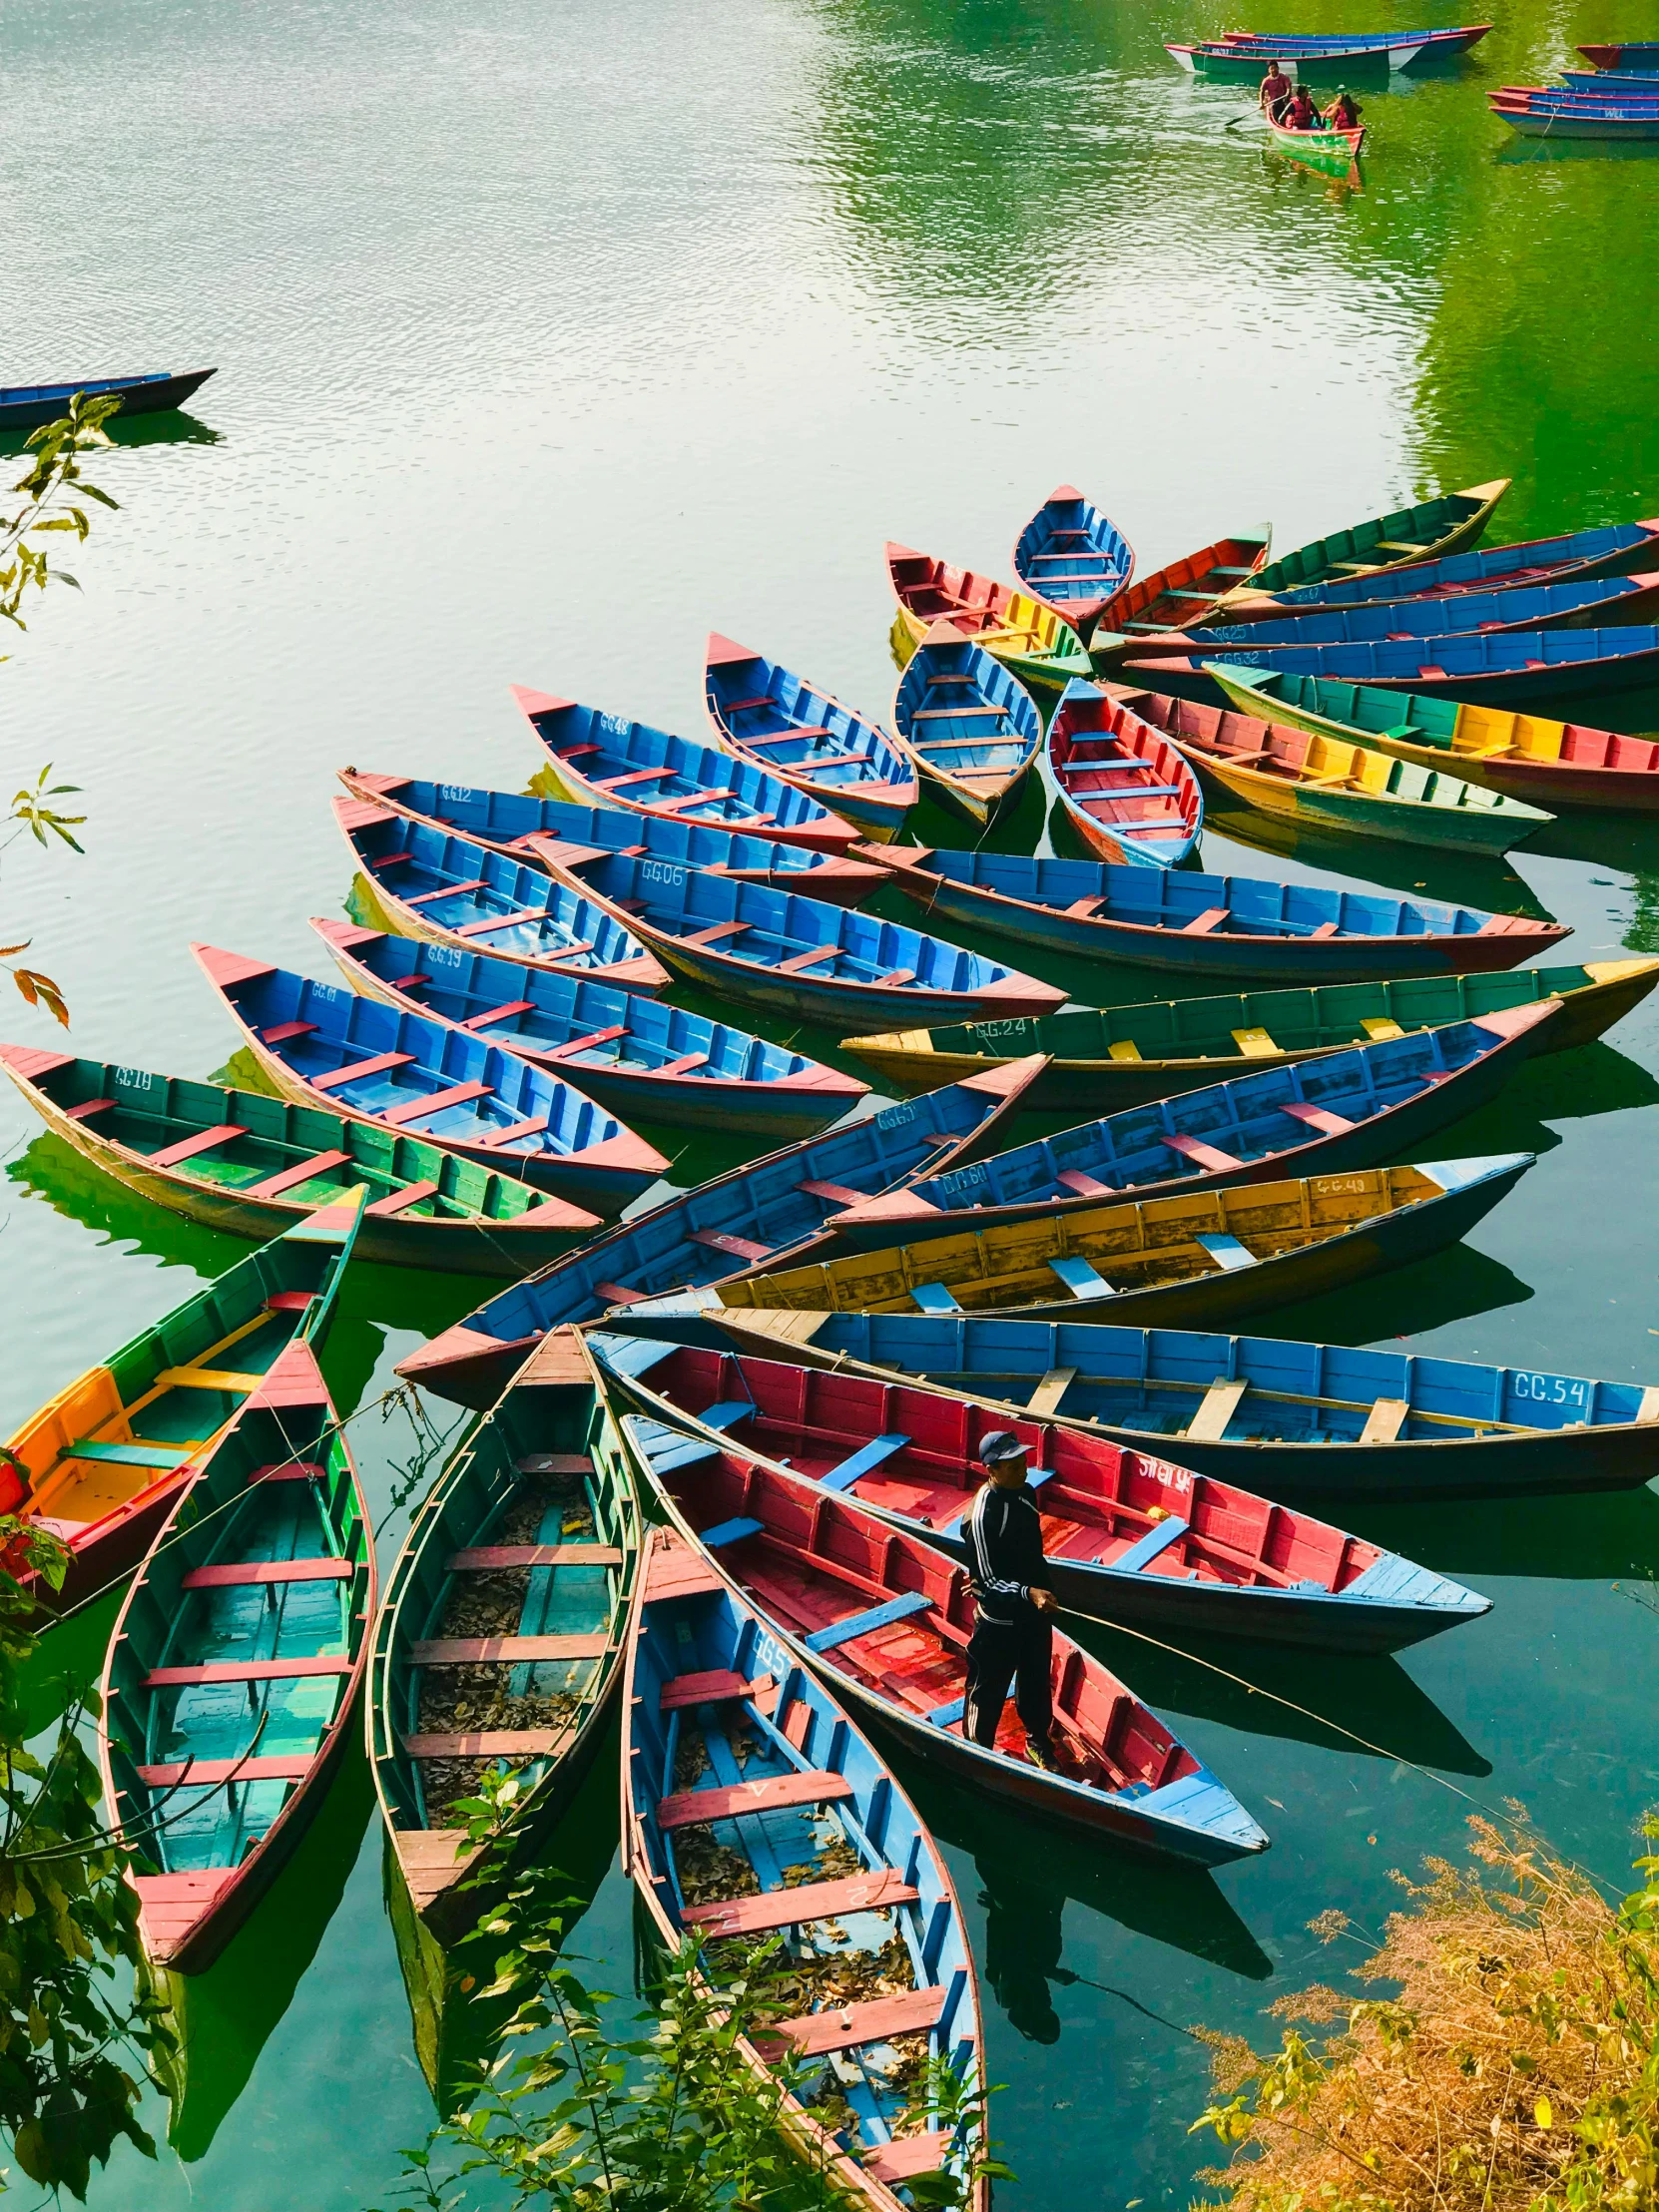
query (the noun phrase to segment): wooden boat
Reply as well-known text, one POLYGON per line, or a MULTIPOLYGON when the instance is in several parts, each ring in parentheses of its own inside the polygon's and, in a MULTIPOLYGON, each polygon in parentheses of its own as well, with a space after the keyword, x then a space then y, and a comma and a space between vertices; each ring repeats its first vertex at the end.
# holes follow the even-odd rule
POLYGON ((1560 1001, 1545 999, 1462 1022, 1369 1042, 1300 1063, 1263 1069, 1107 1116, 922 1179, 871 1203, 851 1202, 825 1225, 829 1254, 871 1249, 891 1241, 900 1226, 926 1235, 1083 1215, 1110 1197, 1154 1198, 1170 1192, 1222 1188, 1372 1166, 1405 1155, 1494 1098, 1560 1016, 1560 1001))
POLYGON ((578 848, 640 852, 660 861, 805 891, 830 902, 854 905, 877 888, 883 877, 873 866, 839 854, 684 820, 649 816, 605 806, 574 805, 535 797, 346 770, 340 777, 352 797, 535 867, 544 852, 578 848))
MULTIPOLYGON (((618 853, 554 860, 544 847, 544 860, 564 887, 626 924, 674 972, 717 992, 726 1003, 752 1005, 789 1014, 842 1033, 858 1028, 874 1008, 897 1002, 916 1020, 1051 1011, 1064 1001, 1064 991, 935 937, 796 893, 618 853)), ((883 859, 913 850, 908 846, 869 844, 863 854, 883 859)))
POLYGON ((5 1570, 30 1584, 39 1603, 53 1612, 77 1605, 134 1568, 223 1431, 292 1344, 302 1341, 321 1348, 367 1192, 360 1188, 335 1192, 333 1200, 201 1289, 57 1393, 7 1438, 0 1460, 0 1511, 57 1536, 71 1552, 63 1585, 53 1593, 12 1554, 5 1570))
POLYGON ((1370 747, 1423 767, 1453 766, 1462 778, 1490 790, 1559 808, 1604 808, 1642 812, 1659 811, 1659 742, 1440 698, 1401 695, 1395 691, 1277 671, 1215 666, 1215 680, 1226 697, 1249 713, 1268 709, 1277 723, 1339 738, 1358 739, 1370 747))
POLYGON ((1094 685, 1075 681, 1064 692, 1046 733, 1048 767, 1070 827, 1098 857, 1119 864, 1170 867, 1193 855, 1203 822, 1203 791, 1181 751, 1125 704, 1094 685))
POLYGON ((1504 92, 1489 95, 1489 110, 1519 135, 1561 140, 1651 141, 1659 138, 1659 106, 1618 103, 1574 105, 1546 102, 1506 88, 1504 92))
POLYGON ((552 1071, 617 1116, 686 1128, 716 1128, 792 1139, 807 1136, 838 1119, 868 1091, 858 1079, 727 1024, 566 974, 527 969, 480 952, 459 952, 321 917, 310 918, 355 992, 483 1036, 517 1056, 552 1071))
POLYGON ((1390 67, 1390 55, 1342 40, 1296 52, 1248 47, 1219 40, 1203 44, 1165 42, 1165 50, 1181 68, 1203 81, 1256 84, 1265 76, 1268 58, 1277 59, 1283 73, 1294 82, 1330 85, 1369 78, 1386 78, 1390 67))
POLYGON ((533 1348, 549 1331, 679 1287, 712 1283, 768 1254, 804 1252, 816 1246, 825 1222, 853 1199, 896 1189, 934 1169, 993 1149, 1042 1062, 1034 1059, 881 1111, 740 1167, 666 1203, 521 1284, 522 1297, 489 1300, 464 1320, 405 1358, 398 1373, 438 1394, 480 1407, 492 1404, 533 1348))
MULTIPOLYGON (((833 1371, 837 1378, 909 1379, 954 1403, 961 1393, 1026 1408, 1036 1417, 1136 1448, 1175 1452, 1183 1464, 1278 1499, 1325 1494, 1347 1502, 1523 1495, 1642 1486, 1651 1478, 1659 1389, 1383 1350, 1186 1332, 1011 1321, 999 1316, 835 1315, 713 1308, 714 1338, 768 1358, 833 1371)), ((697 1319, 640 1321, 630 1314, 625 1326, 662 1332, 707 1326, 697 1319)))
POLYGON ((806 792, 715 746, 706 745, 535 691, 514 687, 513 698, 550 758, 548 770, 562 797, 574 803, 610 807, 665 820, 698 822, 827 852, 844 851, 856 833, 852 827, 806 792))
POLYGON ((838 2199, 884 2212, 903 2212, 909 2200, 893 2193, 925 2174, 955 2186, 951 2201, 989 2212, 989 2182, 972 2171, 984 2154, 983 2043, 975 1969, 959 1904, 943 1859, 892 1772, 837 1699, 765 1624, 745 1595, 672 1528, 654 1528, 628 1658, 622 1762, 623 1863, 660 1944, 675 1950, 692 1931, 703 1935, 717 1963, 727 1941, 778 1936, 784 1949, 773 1965, 802 2009, 736 2048, 754 2078, 771 2083, 778 2060, 793 2054, 802 2076, 782 2097, 783 2130, 816 2169, 833 2176, 838 2199), (948 2066, 969 2093, 961 2122, 908 2112, 927 2065, 948 2066))
POLYGON ((1617 73, 1628 71, 1659 71, 1659 41, 1613 44, 1579 45, 1576 50, 1602 72, 1617 73))
POLYGON ((1448 1247, 1487 1214, 1534 1162, 1531 1154, 1405 1166, 1101 1206, 1076 1214, 940 1237, 918 1231, 896 1247, 781 1270, 766 1262, 713 1288, 721 1305, 832 1311, 907 1312, 1005 1311, 1027 1319, 1079 1318, 1188 1326, 1233 1319, 1321 1295, 1448 1247))
POLYGON ((948 564, 889 541, 884 552, 897 607, 892 636, 893 652, 901 665, 941 619, 978 643, 1027 687, 1058 692, 1070 681, 1090 675, 1090 661, 1076 632, 1053 610, 995 580, 948 564))
POLYGON ((597 1396, 575 1333, 556 1330, 541 1343, 501 1398, 471 1430, 413 1516, 373 1629, 366 1717, 368 1757, 390 1845, 414 1909, 441 1944, 471 1930, 488 1902, 462 1881, 485 1871, 453 1809, 494 1765, 518 1771, 520 1792, 498 1865, 533 1854, 567 1807, 598 1746, 621 1678, 642 1542, 633 1475, 597 1396))
POLYGON ((1235 596, 1229 603, 1228 619, 1231 624, 1277 619, 1298 613, 1429 599, 1461 600, 1468 595, 1505 592, 1518 586, 1564 583, 1631 574, 1659 561, 1659 520, 1597 527, 1551 538, 1517 542, 1455 555, 1436 562, 1412 564, 1255 596, 1235 596))
POLYGON ((1428 901, 1180 870, 1156 870, 1087 860, 893 846, 880 849, 900 888, 940 918, 1056 951, 1088 953, 1119 962, 1177 969, 1199 975, 1270 975, 1281 981, 1358 981, 1502 968, 1542 956, 1569 931, 1556 923, 1428 901))
POLYGON ((1316 75, 1329 82, 1346 69, 1357 71, 1369 64, 1396 73, 1461 55, 1485 36, 1491 24, 1373 34, 1334 33, 1327 36, 1231 33, 1197 46, 1165 45, 1180 66, 1198 75, 1245 78, 1260 75, 1267 59, 1276 59, 1290 77, 1316 75))
MULTIPOLYGON (((1561 72, 1562 87, 1572 92, 1589 92, 1603 98, 1612 97, 1659 95, 1659 75, 1621 69, 1614 71, 1597 70, 1583 71, 1565 70, 1561 72)), ((1659 50, 1655 50, 1655 67, 1659 69, 1659 50)))
POLYGON ((121 398, 120 419, 182 407, 217 370, 212 369, 178 374, 159 373, 44 385, 0 386, 0 431, 11 432, 34 428, 65 417, 75 396, 96 397, 117 395, 121 398))
POLYGON ((314 1814, 347 1742, 349 1717, 360 1686, 377 1592, 371 1525, 345 1435, 308 1343, 293 1339, 178 1498, 130 1587, 112 1635, 102 1683, 99 1754, 117 1847, 157 1869, 128 1875, 138 1895, 140 1934, 152 1964, 189 1975, 210 1965, 284 1864, 314 1814))
POLYGON ((1476 545, 1511 479, 1499 479, 1459 492, 1444 494, 1318 539, 1267 565, 1218 600, 1218 619, 1225 620, 1232 600, 1332 580, 1346 575, 1438 560, 1476 545))
POLYGON ((1096 627, 1106 634, 1108 660, 1115 655, 1120 635, 1158 634, 1199 624, 1226 596, 1255 577, 1266 564, 1271 548, 1271 531, 1225 538, 1126 587, 1104 609, 1096 627))
POLYGON ((1274 149, 1307 166, 1329 175, 1360 180, 1358 164, 1367 136, 1367 126, 1338 127, 1330 126, 1303 130, 1285 126, 1269 118, 1263 118, 1269 141, 1274 149))
MULTIPOLYGON (((1207 646, 1290 646, 1431 639, 1475 632, 1587 628, 1650 622, 1659 606, 1659 576, 1649 574, 1511 586, 1501 591, 1463 593, 1330 608, 1295 607, 1271 618, 1213 626, 1181 634, 1183 647, 1197 652, 1207 646)), ((1161 641, 1143 641, 1129 648, 1138 652, 1162 652, 1161 641)))
POLYGON ((1090 1618, 1168 1632, 1235 1634, 1318 1649, 1374 1654, 1399 1650, 1490 1611, 1490 1601, 1378 1545, 1166 1458, 1039 1417, 1009 1421, 1008 1408, 888 1381, 831 1374, 771 1359, 595 1333, 587 1342, 605 1372, 607 1395, 673 1430, 693 1429, 713 1453, 728 1445, 835 1495, 852 1495, 871 1515, 970 1564, 962 1521, 985 1477, 979 1454, 985 1435, 1010 1428, 1030 1453, 1028 1484, 1038 1495, 1050 1586, 1059 1603, 1090 1618))
POLYGON ((964 1570, 939 1550, 876 1519, 850 1497, 831 1495, 733 1446, 716 1450, 694 1437, 625 1413, 621 1424, 630 1448, 685 1535, 709 1550, 795 1660, 811 1668, 918 1755, 947 1766, 982 1792, 1091 1832, 1211 1867, 1261 1852, 1269 1840, 1234 1797, 1126 1687, 1061 1631, 1054 1632, 1055 1739, 1059 1772, 1047 1772, 1024 1760, 1025 1736, 1010 1708, 1003 1716, 994 1748, 974 1745, 961 1732, 972 1600, 964 1570))
POLYGON ((863 833, 882 842, 896 834, 917 796, 915 762, 883 729, 795 674, 719 633, 710 633, 706 651, 706 705, 720 742, 732 753, 833 809, 863 833))
POLYGON ((931 626, 906 663, 895 694, 894 727, 919 769, 925 789, 950 812, 981 830, 994 822, 1016 797, 1043 743, 1042 718, 1024 685, 986 651, 945 620, 931 626))
POLYGON ((196 957, 257 1060, 282 1097, 326 1108, 397 1134, 417 1123, 423 1140, 486 1167, 508 1170, 536 1188, 611 1219, 638 1197, 668 1168, 664 1157, 564 1080, 472 1035, 222 948, 196 943, 196 957))
POLYGON ((1237 48, 1257 47, 1272 56, 1340 44, 1345 47, 1385 51, 1391 55, 1402 43, 1433 44, 1450 53, 1464 52, 1480 41, 1493 26, 1489 23, 1470 26, 1437 28, 1424 31, 1372 33, 1294 34, 1237 31, 1224 33, 1219 42, 1237 48))
POLYGON ((1115 525, 1074 487, 1061 484, 1034 515, 1015 543, 1012 560, 1015 572, 1031 596, 1072 626, 1085 646, 1104 608, 1130 584, 1135 566, 1135 553, 1115 525))
POLYGON ((1038 1022, 971 1025, 846 1039, 843 1047, 877 1071, 884 1086, 906 1094, 926 1091, 1033 1052, 1050 1056, 1024 1098, 1030 1111, 1114 1110, 1170 1098, 1242 1069, 1290 1065, 1354 1045, 1554 999, 1560 1015, 1536 1031, 1533 1050, 1543 1055, 1589 1043, 1646 998, 1659 982, 1659 958, 1635 956, 1571 967, 1522 968, 1494 974, 1432 977, 1201 997, 1110 1008, 1067 1010, 1038 1022))
POLYGON ((1138 658, 1123 665, 1122 680, 1218 705, 1223 698, 1210 666, 1257 666, 1498 706, 1524 706, 1537 698, 1600 696, 1659 683, 1659 626, 1631 626, 1620 628, 1458 634, 1434 639, 1303 647, 1267 646, 1206 648, 1201 658, 1138 658))
POLYGON ((1163 733, 1196 769, 1214 798, 1234 800, 1257 812, 1329 833, 1352 834, 1443 850, 1499 855, 1555 819, 1537 808, 1355 742, 1189 701, 1148 693, 1128 693, 1125 708, 1163 733))
POLYGON ((553 879, 545 857, 535 867, 506 858, 473 842, 402 818, 389 809, 352 799, 333 801, 334 817, 378 904, 403 935, 470 951, 487 939, 490 952, 524 965, 578 973, 640 993, 650 994, 667 982, 667 973, 620 921, 573 895, 565 882, 553 879))
POLYGON ((315 1217, 359 1183, 368 1193, 356 1241, 357 1257, 371 1262, 509 1278, 540 1268, 598 1225, 600 1217, 412 1135, 256 1092, 97 1061, 50 1049, 0 1044, 0 1067, 55 1134, 95 1167, 141 1196, 202 1225, 266 1243, 315 1217))

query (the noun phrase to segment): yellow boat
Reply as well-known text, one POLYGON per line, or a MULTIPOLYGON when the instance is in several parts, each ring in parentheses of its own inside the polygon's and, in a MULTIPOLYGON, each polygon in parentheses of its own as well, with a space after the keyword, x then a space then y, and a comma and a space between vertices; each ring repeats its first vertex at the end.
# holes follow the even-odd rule
POLYGON ((1454 1243, 1505 1195, 1534 1162, 1530 1154, 1422 1166, 1399 1166, 1120 1204, 906 1244, 778 1272, 753 1271, 699 1295, 725 1307, 849 1313, 997 1313, 1023 1318, 1204 1327, 1335 1290, 1366 1276, 1413 1261, 1454 1243))
POLYGON ((1200 775, 1209 798, 1221 790, 1256 812, 1318 830, 1373 837, 1447 850, 1499 855, 1555 818, 1528 804, 1357 742, 1350 733, 1319 731, 1110 684, 1106 688, 1125 708, 1168 738, 1200 775))
POLYGON ((1038 1052, 1049 1058, 1022 1102, 1027 1109, 1101 1115, 1210 1085, 1247 1070, 1297 1062, 1342 1049, 1556 997, 1563 1011, 1545 1030, 1545 1053, 1593 1042, 1659 985, 1659 958, 1638 955, 1574 966, 1530 967, 1490 974, 1432 977, 1240 993, 1094 1009, 1073 1008, 1041 1019, 995 1021, 849 1037, 841 1045, 902 1093, 918 1095, 1038 1052))
POLYGON ((944 620, 989 652, 1025 684, 1061 692, 1070 681, 1091 679, 1094 667, 1076 632, 1050 608, 1007 585, 889 542, 885 550, 897 611, 889 639, 895 662, 902 670, 935 623, 944 620))

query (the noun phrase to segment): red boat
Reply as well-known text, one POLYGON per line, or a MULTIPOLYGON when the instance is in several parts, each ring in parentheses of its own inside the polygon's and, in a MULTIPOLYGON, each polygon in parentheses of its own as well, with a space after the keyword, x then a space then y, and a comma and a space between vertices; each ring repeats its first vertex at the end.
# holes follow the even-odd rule
POLYGON ((1266 564, 1271 548, 1271 530, 1259 537, 1248 535, 1224 539, 1135 582, 1112 598, 1097 620, 1096 633, 1103 645, 1108 633, 1142 636, 1191 626, 1201 621, 1225 594, 1237 588, 1266 564))
POLYGON ((1203 823, 1203 800, 1198 780, 1182 753, 1146 721, 1093 684, 1075 682, 1065 691, 1047 733, 1048 764, 1070 825, 1092 851, 1107 861, 1173 866, 1191 854, 1203 823))

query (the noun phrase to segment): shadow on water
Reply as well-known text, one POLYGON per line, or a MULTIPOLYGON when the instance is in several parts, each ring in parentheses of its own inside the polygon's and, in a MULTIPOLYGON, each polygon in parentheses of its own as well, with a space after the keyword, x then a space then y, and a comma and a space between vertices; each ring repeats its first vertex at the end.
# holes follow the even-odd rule
POLYGON ((97 1688, 123 1596, 124 1584, 62 1619, 36 1623, 41 1641, 23 1670, 21 1696, 23 1740, 28 1741, 54 1727, 74 1702, 97 1688))
MULTIPOLYGON (((100 1172, 55 1134, 37 1137, 6 1171, 11 1181, 111 1243, 210 1281, 247 1256, 253 1247, 238 1237, 194 1223, 146 1200, 100 1172)), ((389 1329, 431 1337, 472 1310, 489 1288, 474 1278, 356 1262, 346 1271, 323 1361, 334 1399, 343 1412, 355 1407, 377 1364, 389 1329)), ((174 1304, 190 1294, 181 1287, 174 1304)), ((105 1345, 98 1356, 117 1348, 105 1345)))
POLYGON ((1073 1616, 1067 1630, 1123 1678, 1155 1710, 1199 1717, 1249 1734, 1264 1735, 1351 1755, 1360 1752, 1481 1778, 1493 1772, 1490 1762, 1471 1745, 1395 1659, 1320 1653, 1312 1664, 1309 1652, 1234 1639, 1187 1637, 1182 1650, 1156 1646, 1110 1627, 1073 1616))
POLYGON ((1445 852, 1369 837, 1333 835, 1244 810, 1213 807, 1206 803, 1207 828, 1269 857, 1289 858, 1352 882, 1354 878, 1409 897, 1417 892, 1433 900, 1549 920, 1553 917, 1504 858, 1473 853, 1445 852))
POLYGON ((1364 1534, 1455 1578, 1504 1575, 1543 1580, 1609 1582, 1622 1579, 1644 1586, 1659 1578, 1659 1495, 1648 1487, 1634 1490, 1505 1499, 1495 1511, 1489 1501, 1451 1500, 1377 1507, 1365 1517, 1364 1534))
MULTIPOLYGON (((388 1840, 383 1855, 383 1891, 409 2006, 416 2053, 436 2109, 443 2118, 465 2108, 478 2088, 480 2071, 493 2057, 511 2012, 511 2003, 475 1994, 492 1982, 503 1939, 476 1931, 444 1950, 415 1912, 388 1840)), ((571 1902, 565 1921, 567 1939, 591 1906, 617 1853, 618 1837, 617 1767, 621 1726, 614 1720, 564 1820, 541 1847, 538 1864, 556 1891, 571 1902)), ((485 1918, 485 1899, 479 1898, 479 1918, 485 1918)))
POLYGON ((282 2019, 342 1898, 374 1806, 369 1772, 356 1730, 326 1800, 289 1861, 250 1919, 207 1972, 186 1977, 169 1972, 162 1977, 181 2045, 168 2140, 186 2164, 201 2160, 250 2080, 261 2053, 282 2019))
MULTIPOLYGON (((922 1763, 901 1755, 893 1762, 908 1795, 937 1840, 972 1856, 986 1913, 985 1981, 1011 2023, 1026 2040, 1052 2043, 1060 2033, 1049 1993, 1050 1983, 1069 1984, 1080 1977, 1063 1967, 1063 1915, 1068 1903, 1248 1979, 1267 1980, 1274 1965, 1209 1874, 1139 1855, 1101 1849, 1100 1842, 1048 1827, 1042 1831, 1040 1854, 1032 1851, 1032 1831, 1016 1813, 987 1800, 922 1763)), ((1155 1981, 1142 1994, 1116 1989, 1126 2002, 1159 2018, 1155 1981)))
MULTIPOLYGON (((225 442, 224 434, 186 412, 174 410, 135 417, 124 422, 118 414, 105 425, 112 445, 123 448, 163 445, 217 445, 225 442)), ((29 430, 0 431, 0 458, 27 455, 29 430)))
POLYGON ((1413 1336, 1528 1302, 1536 1293, 1507 1267, 1465 1244, 1401 1269, 1250 1320, 1251 1333, 1289 1340, 1329 1342, 1349 1346, 1385 1345, 1406 1335, 1397 1325, 1407 1319, 1413 1336))

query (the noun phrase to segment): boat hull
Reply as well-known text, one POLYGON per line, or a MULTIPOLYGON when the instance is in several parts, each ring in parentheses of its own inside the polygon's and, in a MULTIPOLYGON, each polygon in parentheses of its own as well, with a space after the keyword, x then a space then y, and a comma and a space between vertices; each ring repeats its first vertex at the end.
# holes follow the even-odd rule
POLYGON ((19 396, 8 397, 0 390, 0 432, 31 429, 66 417, 72 396, 79 390, 89 397, 119 395, 121 399, 118 419, 181 408, 217 370, 212 369, 153 379, 95 380, 82 385, 49 386, 38 396, 13 387, 19 396))

